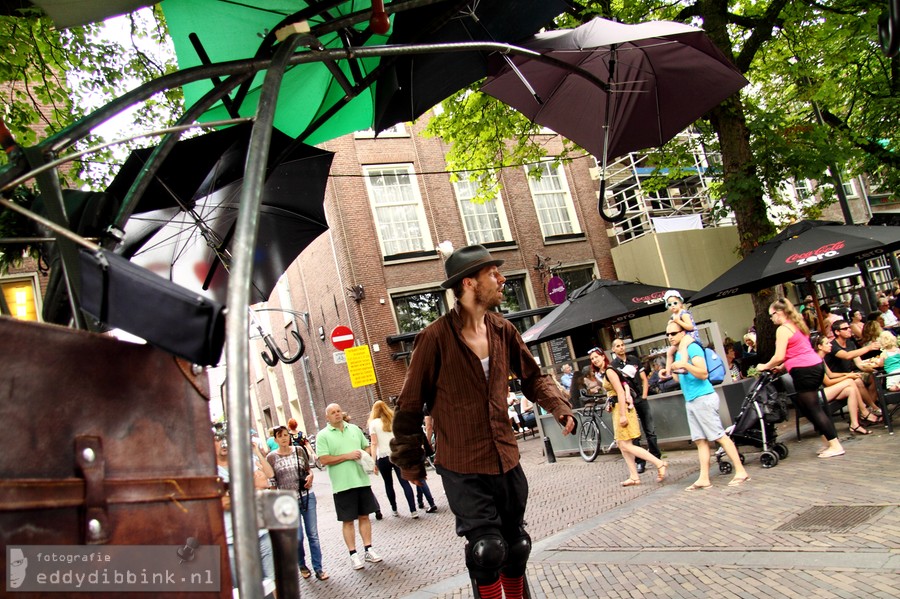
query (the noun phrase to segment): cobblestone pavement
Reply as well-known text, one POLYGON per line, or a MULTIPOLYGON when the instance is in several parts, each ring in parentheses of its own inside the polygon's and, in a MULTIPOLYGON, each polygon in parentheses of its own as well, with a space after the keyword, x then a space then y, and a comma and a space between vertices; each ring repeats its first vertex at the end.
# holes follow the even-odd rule
MULTIPOLYGON (((807 428, 800 443, 783 433, 782 437, 792 453, 775 468, 762 469, 754 448, 744 448, 751 481, 741 487, 727 488, 728 476, 713 475, 714 489, 689 493, 683 490, 697 475, 696 451, 687 443, 665 448, 670 477, 661 486, 655 482, 655 471, 648 470, 640 487, 622 488, 618 483, 628 477, 620 455, 613 453, 586 464, 580 457, 561 458, 554 464, 545 463, 540 439, 521 440, 522 462, 531 486, 526 520, 535 544, 527 573, 534 597, 830 597, 900 597, 900 476, 893 467, 900 453, 900 437, 877 427, 871 436, 850 438, 846 423, 837 425, 848 454, 827 460, 815 458, 818 442, 807 428), (839 510, 794 521, 810 508, 839 505, 839 510)), ((301 580, 302 597, 326 599, 370 598, 442 599, 472 597, 463 562, 463 541, 454 534, 454 518, 447 507, 439 475, 430 474, 428 481, 440 511, 411 519, 398 485, 401 517, 392 517, 380 478, 371 479, 386 517, 373 523, 374 546, 384 557, 382 564, 367 564, 364 570, 352 571, 334 513, 327 473, 316 476, 315 487, 319 500, 319 531, 330 581, 301 580)), ((780 428, 793 432, 792 418, 780 428)))

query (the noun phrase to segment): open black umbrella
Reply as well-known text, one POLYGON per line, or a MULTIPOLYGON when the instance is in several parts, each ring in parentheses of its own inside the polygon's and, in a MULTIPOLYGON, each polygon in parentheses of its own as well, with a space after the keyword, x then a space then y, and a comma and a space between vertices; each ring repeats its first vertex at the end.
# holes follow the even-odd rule
MULTIPOLYGON (((536 123, 547 127, 578 144, 596 156, 601 156, 604 178, 607 160, 635 151, 664 144, 748 82, 699 28, 679 23, 659 21, 631 25, 597 18, 577 28, 540 33, 520 45, 587 71, 608 85, 603 87, 573 72, 523 56, 513 57, 519 73, 498 59, 495 71, 480 89, 518 110, 536 123), (530 88, 523 83, 521 76, 530 84, 530 88)), ((604 201, 605 177, 601 182, 600 207, 604 201)))
MULTIPOLYGON (((660 312, 665 309, 664 295, 668 288, 627 281, 598 279, 591 282, 573 291, 566 300, 535 325, 524 332, 522 336, 524 341, 529 344, 537 343, 568 335, 576 329, 591 324, 612 325, 630 320, 634 318, 660 312)), ((684 298, 692 291, 676 288, 684 298)))
MULTIPOLYGON (((430 43, 478 41, 515 43, 532 35, 567 9, 567 3, 562 0, 518 0, 513 8, 510 3, 497 0, 446 0, 431 5, 399 13, 395 17, 388 44, 430 43)), ((388 69, 377 79, 374 130, 380 131, 395 124, 414 120, 443 100, 464 87, 488 75, 488 56, 479 52, 435 53, 405 56, 381 60, 388 69)))
MULTIPOLYGON (((172 149, 141 198, 137 207, 137 212, 147 212, 158 209, 177 207, 190 208, 195 198, 200 197, 243 177, 243 165, 234 163, 234 158, 222 159, 229 151, 245 156, 252 123, 243 123, 179 141, 172 149)), ((154 147, 148 147, 132 151, 108 187, 106 191, 122 201, 136 178, 149 159, 154 147)), ((285 148, 291 139, 276 130, 273 136, 273 147, 285 148)))
POLYGON ((809 281, 814 273, 840 269, 900 248, 900 227, 848 225, 830 221, 804 220, 789 226, 770 240, 751 251, 744 259, 689 298, 693 305, 756 291, 795 279, 802 275, 809 281))
MULTIPOLYGON (((183 209, 165 186, 160 188, 167 195, 145 196, 126 226, 125 246, 122 253, 143 266, 190 289, 201 292, 224 303, 231 256, 230 247, 234 230, 249 135, 237 136, 231 147, 214 149, 219 158, 204 175, 193 194, 186 187, 182 193, 193 200, 183 209), (167 198, 170 207, 159 209, 167 198)), ((333 154, 304 144, 294 145, 283 162, 269 165, 260 211, 259 232, 254 254, 252 302, 266 301, 279 278, 305 247, 328 228, 323 203, 326 184, 333 154)), ((195 168, 195 161, 176 162, 170 157, 162 166, 160 178, 170 173, 169 181, 176 180, 178 171, 195 168)), ((276 130, 273 134, 272 158, 293 141, 276 130)))

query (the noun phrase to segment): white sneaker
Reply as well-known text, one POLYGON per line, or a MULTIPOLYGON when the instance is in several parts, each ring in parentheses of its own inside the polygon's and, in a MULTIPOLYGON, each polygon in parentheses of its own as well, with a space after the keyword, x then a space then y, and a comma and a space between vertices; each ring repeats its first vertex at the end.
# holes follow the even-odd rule
POLYGON ((365 553, 365 561, 373 563, 381 562, 382 560, 381 556, 378 555, 373 548, 369 548, 365 553))
POLYGON ((395 517, 399 517, 399 512, 397 510, 393 510, 392 513, 393 516, 395 517))
MULTIPOLYGON (((358 570, 363 568, 364 566, 363 560, 358 553, 355 553, 350 556, 353 569, 358 570)), ((370 561, 368 557, 370 553, 366 552, 366 561, 370 561)))
POLYGON ((412 511, 411 513, 411 517, 414 519, 418 519, 419 517, 419 515, 417 511, 412 511))

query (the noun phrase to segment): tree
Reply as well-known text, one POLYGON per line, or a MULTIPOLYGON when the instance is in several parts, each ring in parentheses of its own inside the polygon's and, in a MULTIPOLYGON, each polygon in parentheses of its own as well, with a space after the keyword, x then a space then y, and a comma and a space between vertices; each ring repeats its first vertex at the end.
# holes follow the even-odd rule
MULTIPOLYGON (((0 19, 0 115, 19 145, 29 146, 75 122, 79 118, 129 89, 175 69, 174 57, 163 53, 161 58, 145 49, 163 47, 167 35, 160 8, 131 14, 119 19, 128 25, 127 38, 111 39, 101 24, 60 30, 38 10, 33 8, 14 8, 4 5, 5 13, 0 19)), ((108 182, 113 171, 114 151, 104 149, 59 172, 69 187, 92 183, 96 188, 108 182)), ((134 112, 131 123, 124 128, 146 130, 149 124, 169 125, 173 114, 178 114, 181 101, 181 90, 170 90, 157 95, 134 112)), ((0 216, 0 237, 16 237, 28 233, 29 221, 5 210, 0 216)), ((0 251, 0 271, 21 260, 22 251, 31 249, 24 246, 4 246, 0 251)), ((23 187, 12 194, 14 200, 28 207, 36 195, 33 189, 23 187)), ((79 149, 106 141, 101 135, 95 134, 77 143, 79 149)), ((116 155, 121 159, 126 155, 130 145, 125 145, 116 155)), ((5 153, 0 164, 7 160, 5 153)))
MULTIPOLYGON (((877 56, 877 36, 870 4, 855 0, 834 0, 830 2, 774 0, 699 0, 671 3, 649 0, 626 2, 586 2, 558 21, 559 26, 571 26, 598 16, 630 22, 664 18, 702 26, 712 40, 751 82, 751 86, 710 111, 706 119, 717 140, 724 165, 717 190, 723 203, 735 214, 742 256, 772 235, 775 229, 768 216, 765 194, 774 194, 790 175, 826 180, 825 169, 832 162, 867 168, 886 183, 898 176, 898 93, 897 60, 877 56), (811 100, 820 103, 825 125, 815 122, 811 100)), ((518 115, 507 118, 495 102, 468 91, 444 103, 445 112, 430 123, 429 131, 454 145, 448 157, 450 170, 486 171, 492 166, 531 162, 543 152, 533 136, 539 130, 518 115)), ((774 336, 766 311, 773 292, 765 290, 753 297, 763 358, 774 336)), ((664 156, 678 151, 674 143, 657 151, 664 156)))

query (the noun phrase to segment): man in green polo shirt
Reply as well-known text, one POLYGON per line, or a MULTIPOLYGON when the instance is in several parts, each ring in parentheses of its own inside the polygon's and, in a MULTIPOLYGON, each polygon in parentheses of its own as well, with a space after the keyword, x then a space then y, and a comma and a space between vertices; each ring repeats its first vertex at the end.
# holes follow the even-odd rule
POLYGON ((372 547, 370 514, 379 508, 371 489, 369 477, 359 462, 369 443, 359 427, 343 420, 343 411, 339 405, 333 403, 326 407, 327 426, 317 434, 316 447, 321 463, 326 466, 333 490, 337 519, 342 522, 343 537, 350 554, 353 569, 362 569, 365 562, 377 563, 383 560, 372 547), (360 557, 356 550, 356 531, 353 523, 358 520, 359 534, 364 544, 364 558, 360 557))

